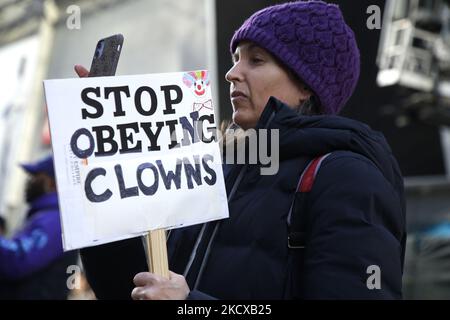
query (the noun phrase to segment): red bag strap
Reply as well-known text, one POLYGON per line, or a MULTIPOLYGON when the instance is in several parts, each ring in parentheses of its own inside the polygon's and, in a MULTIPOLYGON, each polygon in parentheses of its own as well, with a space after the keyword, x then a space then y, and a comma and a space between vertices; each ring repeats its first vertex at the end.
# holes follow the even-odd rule
POLYGON ((301 192, 302 193, 311 191, 316 177, 322 163, 331 153, 324 155, 313 159, 309 164, 302 174, 300 178, 299 184, 297 190, 297 192, 301 192))

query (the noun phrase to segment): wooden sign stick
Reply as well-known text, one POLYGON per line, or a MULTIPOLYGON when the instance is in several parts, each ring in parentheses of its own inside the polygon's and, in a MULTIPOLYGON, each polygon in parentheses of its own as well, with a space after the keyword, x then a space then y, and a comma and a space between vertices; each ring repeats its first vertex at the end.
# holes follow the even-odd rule
POLYGON ((167 254, 166 233, 165 229, 160 229, 148 232, 147 239, 147 254, 149 270, 151 272, 164 277, 169 278, 168 258, 167 254))

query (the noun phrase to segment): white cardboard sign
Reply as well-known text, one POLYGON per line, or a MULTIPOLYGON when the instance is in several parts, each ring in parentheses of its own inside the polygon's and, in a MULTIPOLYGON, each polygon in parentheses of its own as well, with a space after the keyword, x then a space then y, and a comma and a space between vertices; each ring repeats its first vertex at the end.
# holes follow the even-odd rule
POLYGON ((192 72, 75 79, 48 80, 44 82, 54 157, 62 224, 64 249, 69 250, 106 243, 137 236, 152 230, 163 228, 171 229, 229 217, 219 146, 215 139, 215 119, 207 70, 192 72))

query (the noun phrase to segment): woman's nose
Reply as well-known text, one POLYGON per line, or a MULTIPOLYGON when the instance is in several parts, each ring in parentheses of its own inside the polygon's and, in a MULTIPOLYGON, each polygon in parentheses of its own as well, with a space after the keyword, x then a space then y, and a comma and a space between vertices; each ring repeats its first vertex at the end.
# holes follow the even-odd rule
POLYGON ((242 73, 239 66, 239 63, 235 63, 226 74, 225 77, 226 80, 231 83, 237 81, 242 81, 243 78, 242 73))

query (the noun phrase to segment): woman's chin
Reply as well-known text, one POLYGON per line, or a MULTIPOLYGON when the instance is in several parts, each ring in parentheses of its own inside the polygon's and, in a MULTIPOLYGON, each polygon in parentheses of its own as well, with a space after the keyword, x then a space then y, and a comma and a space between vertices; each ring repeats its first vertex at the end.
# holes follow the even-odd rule
POLYGON ((232 118, 234 123, 243 129, 246 130, 255 126, 255 121, 250 117, 243 112, 239 112, 239 110, 236 110, 233 114, 232 118))
POLYGON ((232 119, 235 124, 241 127, 242 127, 242 120, 243 120, 241 115, 238 111, 234 111, 232 115, 232 119))

